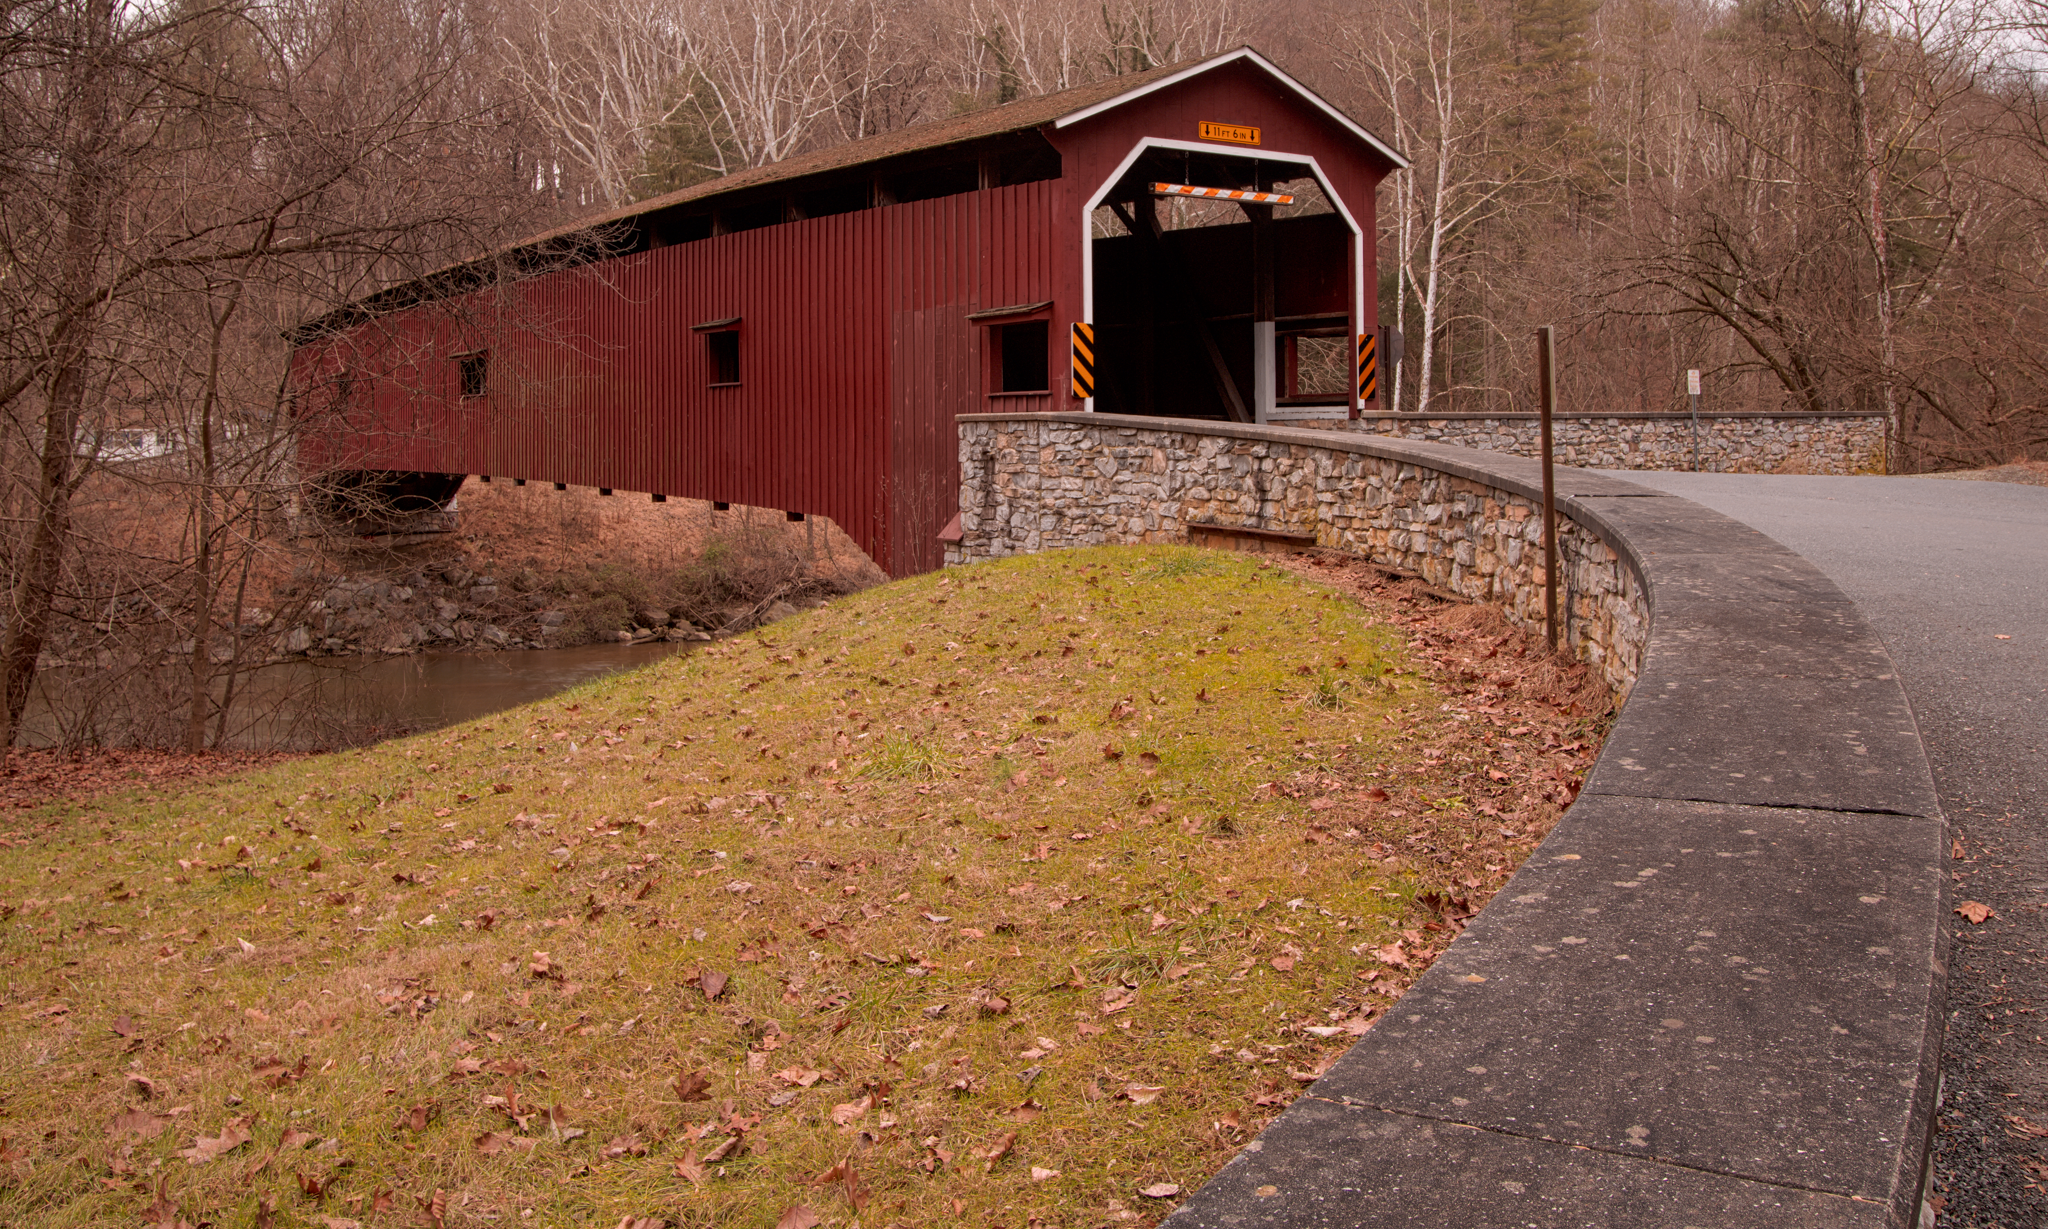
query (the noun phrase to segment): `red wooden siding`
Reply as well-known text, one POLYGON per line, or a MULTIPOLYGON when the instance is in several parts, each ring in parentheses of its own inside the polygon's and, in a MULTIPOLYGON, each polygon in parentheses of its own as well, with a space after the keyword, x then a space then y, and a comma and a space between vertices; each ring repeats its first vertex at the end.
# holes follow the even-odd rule
POLYGON ((1043 181, 747 231, 598 262, 374 320, 298 354, 294 369, 308 409, 324 409, 322 381, 344 366, 356 373, 353 405, 341 415, 314 418, 301 454, 306 469, 355 468, 483 474, 733 502, 831 516, 893 576, 939 566, 938 532, 957 509, 954 415, 984 408, 982 331, 965 317, 980 309, 1054 298, 1054 181, 1043 181), (710 388, 706 342, 692 324, 739 316, 741 385, 710 388), (488 396, 461 398, 454 355, 479 348, 490 351, 488 396))

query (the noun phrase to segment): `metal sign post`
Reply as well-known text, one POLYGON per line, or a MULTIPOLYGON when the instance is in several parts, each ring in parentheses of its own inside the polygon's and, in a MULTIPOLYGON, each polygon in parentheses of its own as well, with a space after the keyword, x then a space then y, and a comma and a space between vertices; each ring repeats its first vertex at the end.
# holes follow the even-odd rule
POLYGON ((1687 386, 1690 403, 1692 432, 1693 472, 1700 472, 1700 452, 1699 409, 1701 390, 1701 381, 1699 369, 1688 369, 1687 374, 1687 386))
POLYGON ((1558 559, 1553 472, 1553 417, 1555 401, 1554 329, 1550 326, 1539 326, 1536 331, 1539 373, 1545 599, 1545 626, 1547 643, 1554 653, 1558 646, 1557 589, 1556 576, 1558 559))

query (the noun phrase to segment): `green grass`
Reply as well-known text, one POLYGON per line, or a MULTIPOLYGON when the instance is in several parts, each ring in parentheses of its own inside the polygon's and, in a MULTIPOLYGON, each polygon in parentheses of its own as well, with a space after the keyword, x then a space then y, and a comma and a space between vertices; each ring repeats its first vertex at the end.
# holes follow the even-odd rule
POLYGON ((1424 954, 1449 937, 1414 898, 1452 884, 1443 865, 1395 854, 1424 818, 1436 842, 1451 811, 1477 829, 1491 887, 1530 843, 1466 811, 1471 762, 1423 762, 1409 748, 1449 728, 1394 628, 1358 603, 1252 558, 1179 549, 1101 548, 1001 561, 895 583, 660 665, 450 730, 205 785, 168 799, 107 800, 20 816, 0 857, 1 1222, 19 1225, 132 1224, 160 1187, 188 1221, 251 1224, 266 1200, 278 1225, 415 1224, 421 1200, 443 1191, 445 1223, 610 1227, 631 1216, 695 1225, 769 1226, 798 1204, 830 1223, 868 1225, 1153 1223, 1174 1203, 1137 1194, 1158 1182, 1193 1190, 1379 1013, 1409 976, 1374 954, 1394 940, 1424 954), (250 1141, 200 1164, 179 1155, 249 1116, 250 1141), (812 1181, 844 1162, 859 1188, 812 1181))

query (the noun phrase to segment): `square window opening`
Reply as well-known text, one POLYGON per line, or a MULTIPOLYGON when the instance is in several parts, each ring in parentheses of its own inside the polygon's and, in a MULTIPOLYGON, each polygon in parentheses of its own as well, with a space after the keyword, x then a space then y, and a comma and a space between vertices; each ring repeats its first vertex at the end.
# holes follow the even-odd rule
POLYGON ((459 374, 461 395, 465 397, 479 397, 486 394, 488 383, 488 351, 479 351, 458 356, 459 374))
POLYGON ((1032 320, 998 326, 993 329, 998 362, 996 387, 993 391, 1003 393, 1033 393, 1050 391, 1049 344, 1049 323, 1045 320, 1032 320))
POLYGON ((1351 355, 1347 337, 1342 334, 1319 332, 1283 335, 1283 358, 1285 378, 1282 396, 1288 398, 1311 399, 1343 399, 1349 394, 1353 377, 1351 355))
POLYGON ((735 328, 705 333, 711 386, 740 384, 739 345, 739 333, 735 328))

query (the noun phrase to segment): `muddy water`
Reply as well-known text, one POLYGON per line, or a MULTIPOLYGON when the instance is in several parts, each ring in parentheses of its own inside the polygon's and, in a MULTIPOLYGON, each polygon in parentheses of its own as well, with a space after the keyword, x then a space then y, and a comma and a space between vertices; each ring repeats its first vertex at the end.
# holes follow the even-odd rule
MULTIPOLYGON (((657 662, 688 645, 658 642, 639 645, 599 644, 570 648, 484 653, 424 653, 402 656, 306 659, 265 667, 238 679, 225 744, 231 748, 313 750, 355 745, 457 723, 547 697, 586 681, 657 662)), ((182 703, 170 715, 146 718, 144 712, 162 709, 165 695, 176 695, 176 678, 166 677, 167 687, 144 687, 119 695, 94 693, 96 679, 82 672, 46 671, 24 720, 23 743, 49 746, 68 741, 87 741, 110 745, 175 745, 183 740, 182 703)))
POLYGON ((658 662, 685 646, 658 642, 639 645, 599 644, 568 648, 482 653, 430 653, 375 659, 331 659, 318 665, 293 663, 272 670, 324 671, 324 691, 342 690, 355 704, 393 724, 420 730, 458 723, 546 697, 588 680, 658 662))

